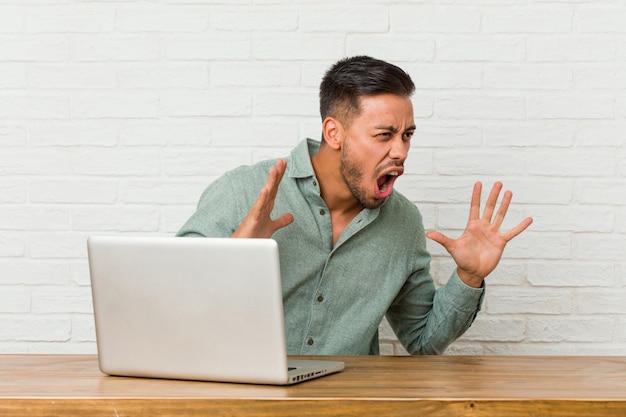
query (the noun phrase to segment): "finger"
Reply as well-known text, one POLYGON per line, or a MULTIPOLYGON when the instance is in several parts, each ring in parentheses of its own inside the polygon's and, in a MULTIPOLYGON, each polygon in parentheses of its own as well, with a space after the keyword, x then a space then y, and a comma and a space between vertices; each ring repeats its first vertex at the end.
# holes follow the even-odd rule
POLYGON ((427 232, 426 233, 426 237, 442 245, 443 247, 447 249, 449 244, 453 241, 451 239, 443 234, 443 233, 435 231, 429 231, 427 232))
POLYGON ((273 221, 272 224, 273 230, 274 232, 293 223, 294 219, 294 216, 290 213, 285 213, 273 221))
POLYGON ((480 209, 480 203, 482 188, 482 183, 476 182, 474 186, 470 205, 469 220, 479 219, 480 209))
POLYGON ((278 160, 275 165, 270 171, 267 182, 266 182, 265 186, 268 190, 269 194, 268 195, 269 200, 274 201, 277 194, 279 185, 285 172, 286 168, 286 161, 282 160, 278 160))
POLYGON ((498 210, 494 219, 493 224, 497 230, 501 227, 509 207, 512 197, 512 192, 507 190, 504 194, 503 199, 498 210))
POLYGON ((502 182, 497 181, 493 186, 486 203, 484 212, 483 213, 483 220, 487 221, 487 222, 491 223, 492 217, 495 210, 496 205, 498 197, 502 188, 502 182))
POLYGON ((528 228, 533 222, 533 221, 532 217, 528 217, 525 219, 519 224, 504 234, 502 235, 506 242, 510 241, 511 240, 528 228))

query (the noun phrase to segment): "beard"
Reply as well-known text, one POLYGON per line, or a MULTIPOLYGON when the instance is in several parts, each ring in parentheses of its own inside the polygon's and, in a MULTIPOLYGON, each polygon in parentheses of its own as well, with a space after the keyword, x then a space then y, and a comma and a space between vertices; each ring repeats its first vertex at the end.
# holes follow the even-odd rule
POLYGON ((351 156, 349 151, 350 147, 346 141, 341 151, 340 162, 339 169, 345 183, 356 200, 365 208, 370 209, 374 209, 379 207, 383 204, 384 200, 373 199, 368 200, 366 196, 366 191, 362 185, 361 185, 364 175, 359 165, 351 156))

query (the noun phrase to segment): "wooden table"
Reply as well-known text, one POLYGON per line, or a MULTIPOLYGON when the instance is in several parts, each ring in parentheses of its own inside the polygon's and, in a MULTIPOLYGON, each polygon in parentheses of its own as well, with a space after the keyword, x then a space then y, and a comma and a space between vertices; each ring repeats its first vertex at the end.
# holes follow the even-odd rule
POLYGON ((0 355, 0 416, 128 416, 210 416, 229 415, 284 416, 334 415, 353 416, 495 416, 504 417, 527 416, 626 416, 626 357, 479 357, 439 356, 401 357, 332 357, 346 362, 346 371, 288 387, 114 377, 100 374, 96 355, 0 355))

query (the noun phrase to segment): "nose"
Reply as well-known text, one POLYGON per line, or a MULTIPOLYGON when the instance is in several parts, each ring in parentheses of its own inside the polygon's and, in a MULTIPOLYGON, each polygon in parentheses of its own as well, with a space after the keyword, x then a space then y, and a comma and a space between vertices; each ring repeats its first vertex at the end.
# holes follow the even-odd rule
POLYGON ((399 160, 404 161, 407 157, 410 146, 410 141, 403 140, 402 134, 397 134, 391 142, 391 146, 389 152, 389 157, 394 160, 399 160))

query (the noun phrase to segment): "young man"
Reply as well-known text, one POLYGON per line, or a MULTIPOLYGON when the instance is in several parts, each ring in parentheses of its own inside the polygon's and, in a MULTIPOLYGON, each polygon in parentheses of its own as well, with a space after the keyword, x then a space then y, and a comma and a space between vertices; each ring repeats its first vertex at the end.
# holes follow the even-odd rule
POLYGON ((322 141, 305 140, 299 144, 285 160, 264 161, 252 166, 244 166, 227 173, 208 187, 201 197, 196 212, 179 231, 178 236, 274 238, 279 244, 288 354, 379 354, 378 327, 384 315, 410 354, 440 354, 470 326, 480 308, 484 292, 483 280, 497 265, 507 242, 527 228, 533 220, 528 218, 504 234, 499 230, 511 200, 511 193, 507 191, 497 212, 495 207, 502 185, 497 182, 489 195, 483 215, 479 217, 481 184, 475 184, 466 231, 456 240, 437 232, 425 233, 420 213, 413 204, 393 188, 395 180, 402 174, 415 127, 411 97, 415 87, 409 75, 394 65, 364 55, 340 60, 328 70, 320 86, 320 108, 322 120, 322 141), (458 265, 446 285, 436 290, 429 272, 430 256, 426 249, 426 237, 443 245, 458 265))

